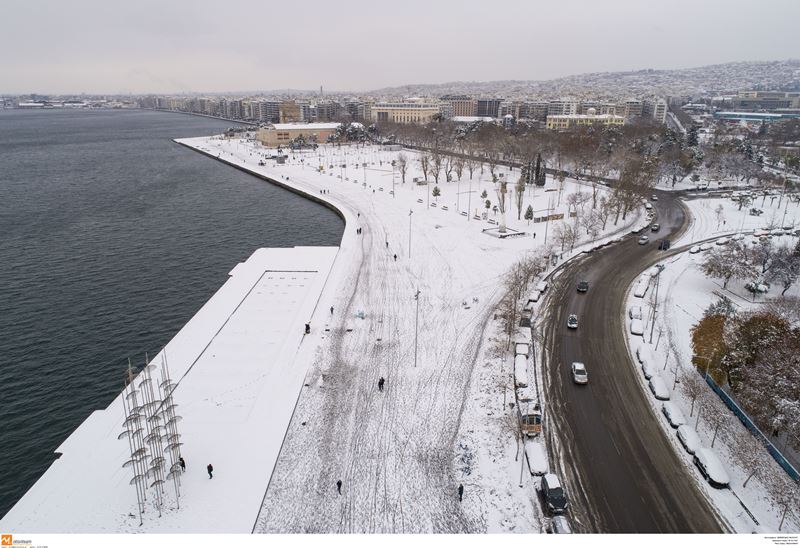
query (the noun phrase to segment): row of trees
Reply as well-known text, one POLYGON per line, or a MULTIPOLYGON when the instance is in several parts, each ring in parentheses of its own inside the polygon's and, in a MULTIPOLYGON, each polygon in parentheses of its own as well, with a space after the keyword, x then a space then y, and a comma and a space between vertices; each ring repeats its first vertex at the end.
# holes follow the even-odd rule
POLYGON ((724 289, 733 278, 747 283, 747 288, 755 295, 765 283, 778 283, 781 287, 783 296, 793 284, 794 285, 800 276, 800 240, 793 248, 786 244, 777 247, 770 238, 764 238, 754 245, 749 245, 735 240, 723 246, 718 246, 708 252, 700 265, 706 276, 722 279, 724 289))

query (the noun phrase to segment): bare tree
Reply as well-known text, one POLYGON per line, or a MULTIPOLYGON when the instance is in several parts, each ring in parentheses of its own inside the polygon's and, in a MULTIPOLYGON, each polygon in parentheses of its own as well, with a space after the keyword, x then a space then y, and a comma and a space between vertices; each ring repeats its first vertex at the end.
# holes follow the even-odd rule
POLYGON ((423 153, 419 156, 419 161, 421 169, 422 170, 424 179, 427 181, 429 171, 431 162, 430 158, 427 154, 423 153))
POLYGON ((728 283, 732 278, 743 279, 753 279, 756 275, 755 270, 747 259, 745 247, 738 242, 730 242, 728 245, 715 248, 706 255, 700 267, 707 276, 719 278, 723 280, 723 288, 726 288, 728 283))
POLYGON ((730 441, 730 445, 734 451, 735 457, 748 475, 742 486, 744 489, 753 477, 763 478, 766 471, 764 465, 764 456, 769 458, 764 445, 751 434, 746 428, 740 427, 735 429, 730 441))
POLYGON ((684 370, 684 371, 681 377, 680 388, 681 392, 688 398, 689 398, 691 403, 690 412, 690 417, 693 416, 696 400, 708 391, 708 386, 698 374, 693 370, 684 370))
POLYGON ((515 196, 514 196, 518 213, 518 220, 521 220, 523 205, 525 189, 525 179, 522 175, 515 186, 515 196))
POLYGON ((451 182, 453 179, 453 175, 455 159, 452 155, 447 155, 444 160, 444 171, 446 178, 446 182, 451 182))
POLYGON ((441 175, 443 164, 443 158, 441 154, 436 150, 432 155, 429 169, 435 180, 435 184, 439 185, 438 184, 440 175, 441 175))
POLYGON ((782 285, 783 289, 781 295, 783 296, 788 290, 797 280, 800 275, 800 254, 795 253, 788 245, 784 245, 776 249, 771 261, 767 278, 770 281, 777 281, 782 285))
POLYGON ((402 183, 405 184, 406 180, 406 175, 408 167, 408 161, 407 157, 404 153, 400 153, 397 158, 396 164, 400 172, 401 176, 402 183))
POLYGON ((460 181, 462 177, 464 166, 465 168, 465 161, 463 157, 459 156, 453 159, 453 167, 457 176, 458 180, 460 181))
POLYGON ((781 531, 787 514, 791 508, 795 513, 800 505, 800 484, 786 475, 787 474, 770 474, 770 490, 774 495, 776 501, 781 512, 780 514, 781 518, 779 524, 778 531, 781 531))

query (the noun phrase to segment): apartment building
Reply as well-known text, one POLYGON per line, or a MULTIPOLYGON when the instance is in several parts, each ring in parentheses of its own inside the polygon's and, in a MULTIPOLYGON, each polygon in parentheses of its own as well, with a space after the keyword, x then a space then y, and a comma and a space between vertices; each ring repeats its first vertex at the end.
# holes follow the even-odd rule
POLYGON ((574 127, 595 125, 614 126, 620 126, 625 124, 625 118, 622 116, 607 114, 597 114, 590 109, 589 114, 555 115, 548 115, 546 123, 547 129, 556 130, 566 130, 574 127))
POLYGON ((274 147, 288 145, 290 141, 302 136, 307 142, 318 143, 325 143, 331 135, 333 135, 341 124, 337 123, 279 123, 268 127, 260 129, 255 136, 264 146, 274 147))
POLYGON ((460 117, 465 116, 475 116, 477 111, 477 101, 470 97, 465 95, 447 95, 440 98, 440 102, 449 104, 452 108, 452 116, 460 117))
POLYGON ((440 103, 429 100, 416 98, 400 102, 379 102, 372 105, 371 109, 371 117, 373 121, 382 122, 409 123, 425 123, 429 122, 436 116, 440 114, 440 103))

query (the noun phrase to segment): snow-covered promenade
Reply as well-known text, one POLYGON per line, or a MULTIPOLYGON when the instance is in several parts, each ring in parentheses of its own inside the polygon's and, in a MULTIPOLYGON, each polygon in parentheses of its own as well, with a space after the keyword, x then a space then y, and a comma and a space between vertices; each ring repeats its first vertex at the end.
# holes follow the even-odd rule
MULTIPOLYGON (((344 217, 346 226, 340 248, 261 249, 233 271, 231 279, 166 347, 173 377, 182 379, 175 393, 186 464, 179 511, 172 502, 161 518, 150 509, 140 527, 130 469, 121 467, 128 457, 127 442, 117 440, 124 418, 120 397, 108 409, 94 413, 59 449, 63 455, 0 523, 4 530, 42 532, 423 532, 542 531, 533 480, 527 473, 520 488, 519 464, 514 462, 514 439, 504 422, 502 372, 485 370, 486 334, 502 292, 500 278, 514 262, 544 246, 545 223, 527 223, 508 211, 509 226, 525 234, 503 240, 482 232, 494 226, 472 214, 485 211, 483 192, 497 202, 488 173, 441 184, 441 196, 428 207, 429 186, 412 184, 411 178, 420 175, 415 153, 408 151, 409 167, 405 185, 391 163, 399 154, 374 147, 327 147, 296 154, 287 164, 259 163, 268 150, 245 140, 210 137, 177 140, 182 144, 330 205, 344 217), (457 485, 465 485, 464 503, 456 496, 457 485), (214 464, 214 480, 209 480, 204 466, 214 464), (310 321, 311 335, 302 336, 303 325, 310 321), (385 390, 377 391, 378 379, 385 378, 385 390)), ((549 180, 546 189, 529 189, 524 202, 536 211, 567 212, 567 196, 588 188, 568 180, 556 205, 556 183, 549 180)), ((610 222, 601 238, 625 229, 610 222)), ((558 221, 548 222, 550 245, 558 221)))

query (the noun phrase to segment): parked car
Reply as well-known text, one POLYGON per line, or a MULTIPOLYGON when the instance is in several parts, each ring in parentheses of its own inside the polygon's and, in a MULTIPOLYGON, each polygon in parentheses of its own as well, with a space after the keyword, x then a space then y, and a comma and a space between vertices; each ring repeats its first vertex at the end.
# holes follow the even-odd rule
POLYGON ((651 201, 658 201, 658 196, 655 194, 654 193, 651 197, 651 201))
POLYGON ((645 360, 641 360, 641 368, 644 376, 646 380, 649 380, 657 374, 657 370, 645 360))
POLYGON ((629 318, 632 319, 642 319, 642 311, 641 306, 637 305, 636 305, 629 307, 629 318))
POLYGON ((566 516, 562 515, 554 516, 551 522, 551 532, 555 534, 571 534, 572 532, 571 526, 566 516))
POLYGON ((566 497, 562 486, 558 478, 555 474, 549 473, 542 476, 541 487, 541 492, 544 499, 546 509, 552 514, 563 514, 568 510, 569 503, 566 497))
POLYGON ((647 209, 648 211, 653 209, 653 205, 648 202, 646 202, 644 207, 645 207, 646 211, 647 209))
POLYGON ((649 241, 649 237, 645 235, 643 235, 639 237, 638 242, 639 245, 644 245, 648 243, 649 241))
POLYGON ((540 293, 545 293, 548 287, 548 282, 544 281, 540 281, 537 285, 536 287, 536 291, 540 293))
POLYGON ((650 228, 652 232, 658 232, 660 229, 660 224, 656 223, 653 223, 650 228))
POLYGON ((700 448, 695 451, 693 461, 703 477, 707 480, 709 484, 716 488, 727 488, 730 481, 727 471, 719 459, 714 451, 708 448, 700 448))
POLYGON ((588 373, 585 366, 582 362, 572 362, 571 368, 573 379, 574 384, 588 384, 588 373))
POLYGON ((583 293, 587 292, 589 288, 589 282, 587 281, 580 281, 577 285, 577 291, 583 293))
POLYGON ((730 239, 726 237, 724 237, 717 239, 715 242, 715 244, 719 246, 723 245, 727 245, 729 243, 730 239))
POLYGON ((662 412, 672 427, 677 429, 679 427, 687 423, 683 414, 676 404, 668 401, 662 405, 662 412))
POLYGON ((651 391, 658 400, 666 401, 670 399, 670 395, 665 382, 658 374, 652 376, 649 380, 649 387, 651 391))
POLYGON ((661 239, 659 243, 659 250, 663 250, 665 251, 670 249, 670 247, 671 243, 669 239, 661 239))
POLYGON ((705 251, 709 250, 713 248, 713 244, 709 243, 704 243, 700 245, 700 251, 705 251))
POLYGON ((690 248, 689 251, 690 254, 696 254, 700 252, 701 251, 701 247, 699 245, 695 245, 690 248))
POLYGON ((630 330, 631 334, 641 336, 644 332, 644 327, 642 319, 632 319, 631 321, 630 330))
POLYGON ((567 321, 567 327, 571 329, 577 329, 578 325, 578 319, 577 315, 573 314, 570 314, 567 321))
POLYGON ((694 454, 700 447, 700 439, 693 427, 686 425, 680 425, 677 430, 677 436, 680 443, 689 454, 694 454))

